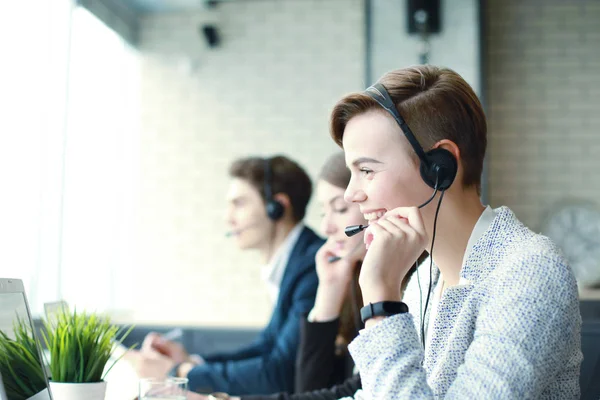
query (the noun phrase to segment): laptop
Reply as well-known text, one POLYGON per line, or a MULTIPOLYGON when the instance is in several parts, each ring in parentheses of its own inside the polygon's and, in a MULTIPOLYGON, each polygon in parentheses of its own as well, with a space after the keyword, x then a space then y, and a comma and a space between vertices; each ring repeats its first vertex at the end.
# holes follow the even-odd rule
POLYGON ((47 320, 50 321, 56 318, 58 314, 66 313, 70 313, 69 304, 65 301, 60 299, 60 301, 44 303, 44 312, 47 320))
MULTIPOLYGON (((24 289, 23 282, 18 279, 8 279, 0 278, 0 331, 10 340, 15 340, 14 324, 19 320, 23 321, 27 326, 29 332, 34 335, 35 330, 29 307, 24 289)), ((23 395, 22 388, 15 384, 15 380, 10 370, 4 367, 0 359, 0 400, 12 400, 25 398, 28 400, 52 400, 47 376, 42 359, 39 341, 35 340, 37 344, 35 357, 38 359, 42 374, 44 380, 36 379, 30 379, 26 376, 19 377, 25 385, 27 395, 23 395)))
POLYGON ((5 392, 3 383, 1 373, 0 375, 0 400, 8 400, 5 392))

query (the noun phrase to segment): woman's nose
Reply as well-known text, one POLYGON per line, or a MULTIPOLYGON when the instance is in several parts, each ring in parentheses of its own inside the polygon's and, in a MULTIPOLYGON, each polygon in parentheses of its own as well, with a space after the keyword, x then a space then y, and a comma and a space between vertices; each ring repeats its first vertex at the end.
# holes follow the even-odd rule
POLYGON ((327 236, 330 236, 336 233, 337 230, 335 224, 333 223, 330 215, 326 214, 322 219, 321 225, 321 229, 323 233, 327 236))
POLYGON ((344 200, 348 203, 354 203, 361 202, 366 200, 366 195, 362 189, 358 187, 353 179, 351 179, 344 193, 344 200))

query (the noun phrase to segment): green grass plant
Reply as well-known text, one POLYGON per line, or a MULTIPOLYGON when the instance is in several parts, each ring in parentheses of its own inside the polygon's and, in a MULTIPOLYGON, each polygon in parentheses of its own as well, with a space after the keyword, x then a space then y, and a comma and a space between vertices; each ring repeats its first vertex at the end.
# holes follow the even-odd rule
POLYGON ((43 335, 44 341, 50 353, 50 370, 51 380, 55 382, 76 383, 93 383, 103 381, 105 376, 118 360, 113 361, 108 365, 116 342, 119 346, 131 331, 132 327, 126 331, 112 324, 108 318, 91 313, 69 313, 65 311, 55 314, 51 321, 45 321, 45 331, 43 335))
POLYGON ((28 323, 18 317, 13 327, 14 337, 16 339, 12 339, 4 332, 0 331, 0 371, 8 398, 12 400, 25 400, 33 396, 46 388, 46 382, 40 358, 36 341, 28 323))

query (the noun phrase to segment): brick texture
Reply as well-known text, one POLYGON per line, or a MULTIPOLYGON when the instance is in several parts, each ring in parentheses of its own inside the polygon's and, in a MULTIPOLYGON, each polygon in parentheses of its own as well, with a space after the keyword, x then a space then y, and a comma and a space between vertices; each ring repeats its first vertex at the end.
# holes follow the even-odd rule
MULTIPOLYGON (((144 267, 134 285, 137 295, 134 320, 186 324, 258 326, 264 324, 271 311, 265 288, 259 277, 261 263, 256 254, 240 252, 224 238, 224 203, 228 182, 226 172, 231 160, 243 155, 284 153, 299 161, 314 178, 326 157, 337 149, 328 136, 328 117, 333 104, 345 93, 363 88, 364 64, 363 3, 359 0, 288 0, 223 2, 213 11, 148 16, 142 22, 140 38, 142 55, 141 180, 138 220, 140 265, 144 267), (214 22, 222 35, 222 46, 210 50, 197 30, 202 22, 214 22)), ((310 225, 318 227, 318 208, 312 203, 307 220, 310 225)))
POLYGON ((489 176, 490 198, 493 205, 505 204, 511 207, 522 220, 534 229, 541 229, 546 215, 557 203, 570 199, 596 201, 600 193, 600 180, 593 178, 598 165, 596 155, 600 149, 598 138, 600 128, 600 2, 593 0, 562 1, 558 0, 489 0, 486 14, 487 34, 485 38, 486 52, 489 129, 489 176))

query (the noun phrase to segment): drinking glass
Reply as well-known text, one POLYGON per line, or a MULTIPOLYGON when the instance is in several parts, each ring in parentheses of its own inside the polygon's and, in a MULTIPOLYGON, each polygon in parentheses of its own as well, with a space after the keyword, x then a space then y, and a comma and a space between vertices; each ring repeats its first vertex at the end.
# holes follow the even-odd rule
POLYGON ((147 378, 141 379, 139 383, 139 400, 185 400, 188 383, 188 378, 176 378, 171 378, 161 379, 147 378))

